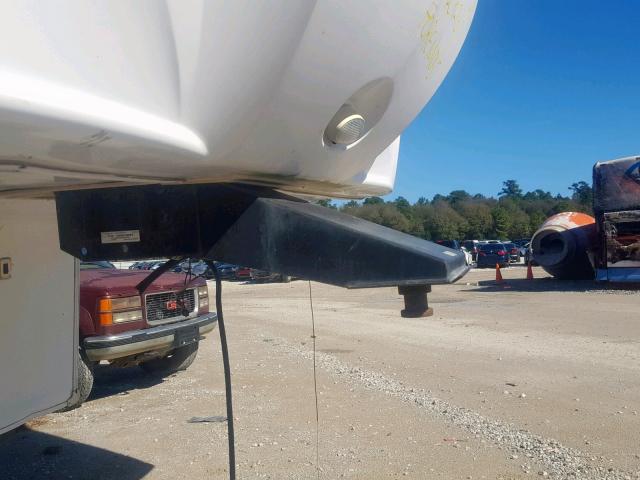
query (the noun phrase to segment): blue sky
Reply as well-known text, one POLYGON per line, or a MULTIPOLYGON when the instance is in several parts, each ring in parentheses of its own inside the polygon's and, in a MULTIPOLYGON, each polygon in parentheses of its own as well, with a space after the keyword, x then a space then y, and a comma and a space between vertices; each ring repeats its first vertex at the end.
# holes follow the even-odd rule
POLYGON ((592 164, 599 161, 640 153, 640 1, 538 0, 480 0, 473 23, 458 59, 431 101, 403 134, 395 190, 388 198, 404 196, 413 202, 421 196, 429 197, 459 189, 496 196, 504 179, 515 178, 526 191, 538 188, 568 195, 567 187, 577 180, 590 181, 592 164))

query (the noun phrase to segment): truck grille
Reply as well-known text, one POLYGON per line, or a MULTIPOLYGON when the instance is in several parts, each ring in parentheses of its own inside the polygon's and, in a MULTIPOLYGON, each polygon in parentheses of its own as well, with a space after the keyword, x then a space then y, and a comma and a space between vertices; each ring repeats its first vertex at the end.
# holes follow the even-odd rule
POLYGON ((173 321, 177 321, 192 317, 197 314, 196 307, 196 298, 195 289, 189 289, 181 293, 173 292, 172 291, 146 295, 145 303, 146 305, 146 318, 148 323, 165 323, 173 321))

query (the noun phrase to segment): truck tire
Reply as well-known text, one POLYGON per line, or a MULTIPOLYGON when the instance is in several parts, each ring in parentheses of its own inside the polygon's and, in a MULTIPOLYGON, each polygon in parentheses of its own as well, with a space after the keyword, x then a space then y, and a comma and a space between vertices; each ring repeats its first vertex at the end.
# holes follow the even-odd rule
POLYGON ((280 279, 281 281, 281 283, 290 283, 291 281, 291 276, 282 274, 280 279))
POLYGON ((78 408, 87 400, 91 393, 94 381, 93 364, 87 360, 85 354, 79 351, 77 358, 78 368, 77 366, 78 376, 77 391, 73 403, 68 404, 67 406, 57 411, 59 412, 66 412, 78 408))
POLYGON ((141 368, 147 373, 152 375, 165 376, 178 371, 187 369, 194 361, 198 353, 199 342, 196 342, 176 349, 166 356, 149 360, 140 364, 141 368))

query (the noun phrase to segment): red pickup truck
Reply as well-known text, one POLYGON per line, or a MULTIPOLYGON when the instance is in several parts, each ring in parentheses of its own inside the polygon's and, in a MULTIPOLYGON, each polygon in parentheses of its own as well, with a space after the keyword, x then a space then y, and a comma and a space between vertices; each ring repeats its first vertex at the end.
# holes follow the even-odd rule
POLYGON ((205 279, 197 278, 185 285, 185 274, 165 273, 152 283, 144 294, 140 295, 135 286, 151 272, 117 269, 108 262, 82 262, 80 266, 80 287, 79 338, 80 352, 77 401, 67 408, 75 408, 88 398, 93 384, 93 368, 99 361, 106 361, 115 366, 125 367, 137 365, 150 374, 164 375, 187 368, 195 360, 200 339, 214 328, 217 321, 216 315, 209 312, 208 288, 205 279))

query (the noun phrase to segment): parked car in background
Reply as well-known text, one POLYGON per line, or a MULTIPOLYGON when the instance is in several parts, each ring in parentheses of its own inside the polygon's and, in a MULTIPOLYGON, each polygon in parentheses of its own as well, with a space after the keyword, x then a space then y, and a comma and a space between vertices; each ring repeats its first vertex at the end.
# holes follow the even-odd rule
POLYGON ((526 247, 526 251, 525 253, 524 260, 525 264, 529 264, 529 263, 533 266, 537 266, 539 265, 535 260, 533 256, 532 250, 531 243, 527 243, 525 247, 526 247))
MULTIPOLYGON (((202 260, 184 259, 170 270, 170 272, 184 274, 190 270, 192 276, 201 276, 208 280, 214 278, 213 272, 209 267, 206 262, 202 260)), ((231 264, 220 262, 214 262, 220 274, 222 279, 229 280, 235 280, 236 271, 239 267, 231 264)), ((143 261, 135 262, 127 268, 133 270, 137 269, 150 270, 155 270, 168 260, 157 260, 155 261, 143 261)), ((248 272, 246 277, 249 278, 248 272)))
POLYGON ((93 386, 93 369, 99 362, 106 361, 117 367, 139 366, 148 374, 165 375, 184 369, 191 365, 196 357, 200 339, 214 328, 216 321, 215 314, 209 312, 208 288, 204 279, 197 278, 185 285, 184 276, 172 273, 165 273, 152 283, 142 296, 135 287, 151 272, 116 269, 110 262, 81 262, 80 267, 80 305, 79 338, 80 352, 78 364, 78 400, 69 408, 75 408, 87 399, 93 386))
POLYGON ((244 267, 240 266, 236 269, 235 274, 235 279, 238 280, 245 280, 243 281, 251 280, 251 269, 247 267, 244 267))
POLYGON ((464 253, 465 257, 465 261, 466 265, 472 265, 473 263, 473 259, 472 255, 465 247, 461 247, 460 251, 461 250, 464 253))
POLYGON ((455 240, 437 240, 436 243, 445 247, 464 252, 465 257, 465 261, 467 265, 472 265, 474 261, 473 252, 463 246, 459 241, 455 240))
POLYGON ((471 254, 472 261, 475 262, 477 258, 479 241, 477 240, 465 240, 462 242, 462 246, 471 254))
POLYGON ((201 260, 197 260, 185 259, 173 268, 173 272, 178 273, 182 273, 184 274, 188 272, 193 276, 197 276, 202 277, 206 279, 210 279, 214 277, 213 273, 209 267, 207 263, 201 260))
POLYGON ((96 268, 112 269, 116 269, 115 265, 111 262, 107 261, 94 261, 92 262, 83 262, 82 261, 80 270, 82 271, 83 269, 91 267, 96 268))
POLYGON ((184 273, 184 272, 183 268, 188 264, 188 260, 183 260, 175 266, 173 267, 171 271, 175 273, 184 273))
POLYGON ((158 268, 161 264, 165 262, 167 260, 149 260, 147 261, 143 261, 138 263, 136 267, 136 269, 143 270, 152 270, 158 268))
POLYGON ((291 277, 287 275, 277 273, 269 272, 262 270, 252 268, 250 271, 250 276, 252 281, 259 282, 276 282, 287 283, 291 281, 291 277))
POLYGON ((531 243, 528 241, 521 243, 520 244, 516 242, 515 242, 518 247, 520 251, 520 256, 524 258, 525 257, 530 244, 531 243))
POLYGON ((509 255, 510 262, 514 263, 518 263, 520 260, 520 250, 515 243, 511 242, 506 242, 508 243, 503 243, 503 244, 509 255))
POLYGON ((445 247, 457 250, 460 250, 461 246, 459 241, 455 240, 437 240, 436 243, 445 247))
POLYGON ((494 268, 497 263, 501 267, 508 267, 510 258, 509 254, 503 244, 499 243, 487 243, 479 245, 479 250, 476 264, 478 268, 487 268, 485 267, 494 268))
POLYGON ((187 263, 183 269, 183 273, 184 272, 190 271, 191 275, 203 277, 207 279, 210 279, 214 277, 213 273, 207 264, 207 263, 201 260, 196 261, 192 261, 191 263, 187 263))
POLYGON ((230 280, 234 280, 238 266, 226 263, 219 263, 215 262, 216 267, 220 273, 221 279, 230 280))

